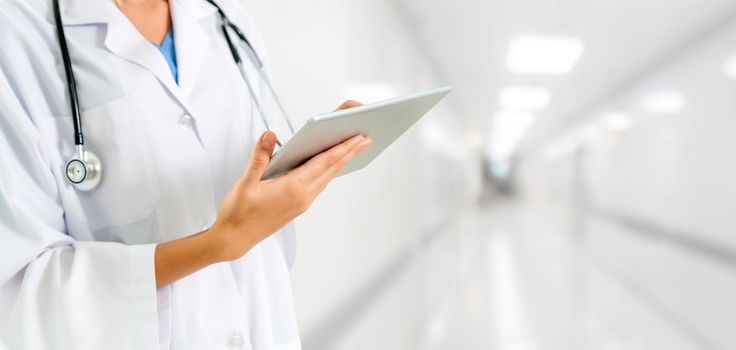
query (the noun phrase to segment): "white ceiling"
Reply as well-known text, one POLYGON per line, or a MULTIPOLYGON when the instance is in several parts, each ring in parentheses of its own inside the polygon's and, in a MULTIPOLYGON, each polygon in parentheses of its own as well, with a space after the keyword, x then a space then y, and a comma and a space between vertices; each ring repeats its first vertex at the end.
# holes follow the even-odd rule
POLYGON ((431 55, 437 69, 447 82, 455 86, 454 105, 461 112, 468 127, 489 130, 491 118, 497 109, 498 92, 502 87, 510 85, 538 85, 552 90, 552 103, 538 115, 538 122, 522 143, 528 149, 540 144, 572 119, 583 117, 589 111, 630 84, 651 72, 653 67, 663 64, 723 22, 736 17, 736 0, 423 0, 395 0, 398 7, 431 55), (505 61, 510 40, 513 36, 523 34, 561 35, 577 37, 585 41, 585 52, 572 72, 562 77, 541 77, 517 75, 507 71, 505 61))

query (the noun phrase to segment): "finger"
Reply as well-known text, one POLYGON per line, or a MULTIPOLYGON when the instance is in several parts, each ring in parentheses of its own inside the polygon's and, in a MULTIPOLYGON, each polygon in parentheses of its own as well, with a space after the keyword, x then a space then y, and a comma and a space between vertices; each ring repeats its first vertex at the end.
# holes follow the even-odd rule
POLYGON ((300 177, 305 181, 310 182, 317 178, 325 171, 340 160, 354 148, 360 145, 364 138, 362 135, 358 135, 316 156, 300 167, 294 170, 293 175, 300 177))
POLYGON ((353 100, 350 100, 346 101, 339 106, 337 110, 343 110, 360 106, 364 105, 363 104, 359 102, 353 100))
POLYGON ((322 192, 326 187, 335 177, 343 168, 346 165, 358 155, 371 145, 373 141, 369 138, 366 139, 339 161, 328 169, 316 180, 314 184, 316 188, 317 193, 322 192))
POLYGON ((364 137, 359 135, 352 138, 316 156, 309 161, 298 170, 298 175, 301 176, 304 181, 311 182, 336 163, 361 143, 364 137))
POLYGON ((369 146, 372 144, 372 140, 366 139, 342 159, 321 174, 318 179, 314 181, 313 185, 313 189, 317 194, 322 192, 327 186, 343 168, 346 165, 369 146))
POLYGON ((248 183, 258 183, 261 179, 263 174, 271 159, 276 142, 276 136, 272 131, 267 131, 262 134, 254 148, 249 165, 244 174, 244 180, 248 183))

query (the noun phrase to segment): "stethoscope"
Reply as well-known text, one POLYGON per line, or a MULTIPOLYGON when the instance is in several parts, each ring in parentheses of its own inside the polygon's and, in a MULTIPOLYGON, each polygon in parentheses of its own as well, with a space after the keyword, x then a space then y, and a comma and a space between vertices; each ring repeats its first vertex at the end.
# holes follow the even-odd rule
MULTIPOLYGON (((70 98, 74 130, 74 137, 77 154, 66 164, 66 178, 81 191, 88 191, 97 187, 102 179, 103 167, 99 157, 85 148, 77 86, 72 66, 60 12, 59 0, 53 0, 56 26, 70 98)), ((205 0, 217 9, 221 21, 220 25, 229 49, 242 77, 247 85, 250 97, 260 117, 268 130, 274 130, 268 121, 266 115, 251 83, 247 76, 242 58, 230 35, 231 30, 243 43, 250 60, 257 70, 261 79, 265 82, 270 93, 273 97, 280 112, 283 116, 292 135, 294 134, 293 126, 265 71, 263 62, 259 57, 250 42, 238 27, 230 21, 221 8, 212 0, 205 0)), ((277 145, 281 146, 281 142, 277 141, 277 145)))

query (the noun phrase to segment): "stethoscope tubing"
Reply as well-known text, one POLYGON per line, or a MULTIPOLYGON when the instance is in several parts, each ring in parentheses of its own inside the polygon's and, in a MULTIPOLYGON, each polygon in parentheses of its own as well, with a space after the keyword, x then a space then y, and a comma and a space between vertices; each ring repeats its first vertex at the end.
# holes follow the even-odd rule
POLYGON ((76 81, 72 65, 62 21, 60 10, 59 0, 53 0, 55 21, 56 21, 56 29, 59 40, 63 63, 67 82, 68 92, 70 96, 70 102, 72 115, 74 123, 74 134, 75 145, 80 146, 84 146, 84 139, 82 125, 82 120, 80 112, 80 106, 76 81))
MULTIPOLYGON (((296 132, 293 125, 284 108, 282 103, 271 82, 266 71, 263 62, 256 52, 252 44, 237 26, 231 22, 219 5, 213 0, 205 0, 215 7, 221 19, 221 29, 234 61, 238 67, 240 73, 247 85, 251 99, 256 106, 257 111, 261 117, 268 130, 274 130, 266 119, 264 111, 258 99, 255 95, 254 89, 248 78, 243 61, 237 48, 234 44, 230 36, 230 31, 234 32, 237 37, 245 44, 246 52, 254 66, 259 73, 262 80, 265 82, 269 92, 276 102, 277 107, 284 118, 292 135, 296 132)), ((277 141, 278 145, 281 146, 281 142, 277 141)))

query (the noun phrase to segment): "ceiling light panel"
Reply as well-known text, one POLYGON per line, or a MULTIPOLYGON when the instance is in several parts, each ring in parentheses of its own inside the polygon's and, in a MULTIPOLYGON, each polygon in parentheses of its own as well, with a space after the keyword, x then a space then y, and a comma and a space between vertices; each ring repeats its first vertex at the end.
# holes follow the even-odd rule
POLYGON ((612 131, 620 131, 628 129, 632 127, 634 123, 633 118, 628 114, 621 112, 611 112, 604 116, 601 120, 601 126, 606 129, 612 131))
POLYGON ((727 77, 732 79, 736 79, 736 54, 734 54, 726 59, 724 62, 723 67, 724 73, 727 77))
POLYGON ((580 40, 576 38, 561 36, 539 36, 518 36, 513 39, 511 43, 507 60, 507 64, 508 68, 511 72, 523 74, 554 75, 563 75, 569 73, 579 60, 584 51, 584 43, 580 40))
POLYGON ((533 125, 536 118, 533 114, 525 112, 502 111, 493 116, 493 126, 498 131, 505 132, 509 130, 520 130, 524 131, 533 125))
POLYGON ((581 141, 587 143, 592 143, 598 141, 601 137, 601 130, 597 127, 593 125, 583 125, 578 130, 578 135, 581 141))
POLYGON ((649 113, 666 114, 677 114, 683 110, 685 103, 683 95, 678 92, 672 91, 662 91, 658 92, 655 92, 645 95, 642 101, 642 106, 645 111, 649 113))
POLYGON ((546 89, 538 87, 533 87, 515 86, 513 87, 508 87, 502 90, 499 97, 499 103, 502 109, 517 111, 539 111, 547 107, 551 99, 551 93, 546 89))

